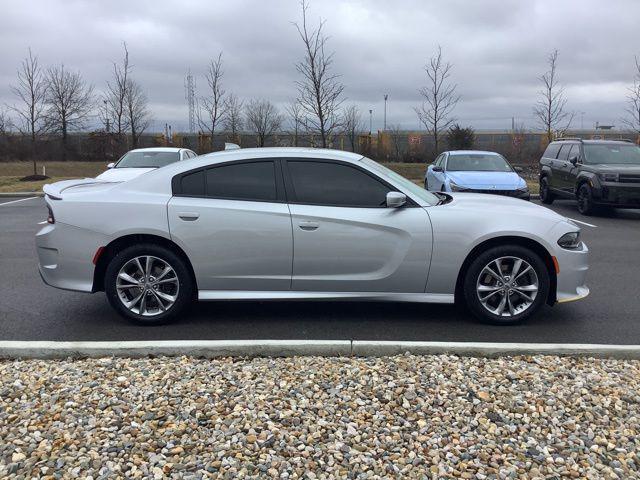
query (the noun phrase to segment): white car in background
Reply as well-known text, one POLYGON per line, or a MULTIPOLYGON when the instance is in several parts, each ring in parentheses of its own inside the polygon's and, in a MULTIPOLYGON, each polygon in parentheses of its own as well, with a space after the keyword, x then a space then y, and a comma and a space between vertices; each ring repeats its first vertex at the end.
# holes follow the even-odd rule
POLYGON ((115 163, 111 163, 107 166, 108 170, 95 177, 100 181, 116 182, 127 181, 149 171, 183 160, 196 157, 196 153, 189 149, 170 147, 157 147, 155 148, 147 148, 135 149, 128 152, 115 163))

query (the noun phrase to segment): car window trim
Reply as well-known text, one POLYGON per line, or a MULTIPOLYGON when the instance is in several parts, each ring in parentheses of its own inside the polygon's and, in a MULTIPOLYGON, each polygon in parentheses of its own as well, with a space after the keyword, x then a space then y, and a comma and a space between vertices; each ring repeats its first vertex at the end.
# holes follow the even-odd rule
POLYGON ((282 177, 282 172, 278 165, 278 159, 274 158, 254 158, 250 159, 245 159, 235 160, 212 164, 200 167, 177 174, 172 179, 171 188, 172 186, 172 196, 176 197, 197 198, 215 200, 246 201, 249 202, 272 203, 287 203, 285 194, 284 181, 282 177), (266 199, 257 199, 242 197, 229 197, 211 196, 207 195, 206 171, 211 169, 220 168, 226 166, 241 164, 246 164, 249 163, 272 163, 274 167, 274 172, 276 188, 276 199, 272 200, 266 199), (192 195, 180 193, 182 177, 202 171, 205 176, 205 191, 204 195, 192 195))
POLYGON ((286 157, 281 159, 286 195, 289 204, 296 205, 324 206, 342 208, 371 208, 386 209, 393 208, 388 206, 354 205, 349 205, 325 203, 319 203, 301 202, 297 201, 295 190, 288 166, 288 162, 303 162, 324 163, 337 164, 352 168, 365 174, 389 188, 389 191, 403 193, 407 198, 406 204, 402 207, 420 207, 410 196, 403 192, 393 185, 366 169, 352 163, 333 159, 299 157, 286 157))

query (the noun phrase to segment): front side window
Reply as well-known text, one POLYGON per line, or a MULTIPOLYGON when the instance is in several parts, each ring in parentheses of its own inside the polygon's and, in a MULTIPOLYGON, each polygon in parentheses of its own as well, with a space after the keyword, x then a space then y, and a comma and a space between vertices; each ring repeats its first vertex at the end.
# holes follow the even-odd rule
POLYGON ((461 154, 457 155, 450 155, 447 164, 447 171, 478 171, 501 172, 512 172, 513 170, 506 160, 501 155, 493 154, 461 154))
POLYGON ((216 198, 261 201, 277 201, 277 196, 274 161, 262 161, 224 165, 206 170, 206 196, 216 198))
POLYGON ((368 174, 348 165, 328 162, 314 161, 294 161, 287 162, 297 203, 349 207, 386 207, 386 196, 390 189, 383 183, 368 174))
POLYGON ((165 166, 180 160, 180 156, 179 152, 144 151, 131 151, 124 155, 113 168, 157 168, 165 166))
POLYGON ((640 149, 637 145, 631 144, 626 145, 622 144, 584 144, 584 161, 588 164, 623 164, 640 165, 640 149))

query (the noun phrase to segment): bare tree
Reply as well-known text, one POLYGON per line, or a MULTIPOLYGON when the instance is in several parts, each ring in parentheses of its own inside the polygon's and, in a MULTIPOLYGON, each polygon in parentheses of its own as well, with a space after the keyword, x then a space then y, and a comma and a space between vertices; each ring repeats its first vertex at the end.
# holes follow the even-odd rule
POLYGON ((45 76, 36 56, 34 57, 30 48, 27 56, 22 62, 17 74, 17 84, 10 89, 20 102, 10 108, 17 114, 18 120, 16 126, 20 132, 30 137, 30 154, 33 164, 33 174, 37 176, 36 151, 35 146, 37 138, 46 128, 45 120, 46 98, 47 89, 45 76))
POLYGON ((299 139, 300 135, 303 130, 303 124, 302 109, 299 102, 297 100, 293 100, 286 108, 286 112, 289 118, 291 128, 290 133, 293 137, 293 146, 297 147, 299 144, 299 139))
POLYGON ((544 87, 539 93, 539 99, 534 107, 534 113, 539 123, 546 133, 547 141, 551 142, 555 137, 564 135, 570 126, 573 120, 574 114, 566 111, 566 99, 564 95, 564 88, 559 84, 557 76, 557 67, 558 51, 556 48, 548 57, 548 64, 549 70, 538 78, 544 87))
POLYGON ((232 93, 227 95, 225 99, 223 123, 224 129, 230 133, 230 138, 234 141, 239 143, 239 134, 244 125, 243 118, 243 101, 239 100, 235 94, 232 93))
POLYGON ((207 84, 207 89, 206 94, 201 96, 198 106, 197 113, 198 122, 200 129, 206 132, 210 135, 213 143, 213 136, 220 122, 224 115, 225 105, 225 92, 222 87, 222 78, 224 73, 222 67, 222 53, 220 53, 216 59, 210 61, 205 77, 207 84))
POLYGON ((125 133, 129 127, 127 120, 127 90, 130 83, 130 79, 131 67, 129 63, 129 53, 126 43, 123 43, 124 54, 121 65, 113 61, 113 77, 112 81, 107 83, 107 89, 104 99, 104 111, 103 113, 105 126, 109 126, 107 130, 112 129, 119 141, 123 142, 125 133))
POLYGON ((635 65, 636 69, 632 86, 628 88, 627 105, 625 109, 626 117, 622 119, 622 123, 625 125, 637 135, 635 136, 640 136, 640 63, 637 55, 635 58, 635 65))
POLYGON ((307 130, 320 135, 322 149, 327 147, 334 131, 340 127, 340 120, 339 109, 342 102, 342 95, 344 87, 338 80, 339 76, 330 72, 333 61, 333 53, 327 53, 325 49, 327 38, 323 33, 324 21, 320 21, 319 25, 315 28, 309 28, 307 21, 307 12, 308 6, 306 0, 302 0, 302 25, 294 23, 305 49, 304 59, 296 64, 296 68, 302 78, 296 82, 298 93, 298 101, 301 107, 305 126, 307 130))
POLYGON ((86 82, 79 72, 70 72, 62 65, 48 68, 46 78, 47 85, 46 102, 47 106, 46 115, 47 127, 61 135, 63 147, 63 154, 66 158, 68 135, 70 131, 79 130, 85 126, 93 106, 93 87, 86 82))
POLYGON ((343 131, 349 140, 351 146, 351 150, 355 153, 358 139, 358 135, 363 131, 363 122, 361 114, 357 106, 351 105, 345 109, 342 122, 343 126, 343 131))
POLYGON ((435 154, 439 154, 439 133, 449 128, 455 120, 451 115, 461 97, 456 92, 457 85, 450 82, 450 78, 453 64, 443 61, 442 48, 438 46, 437 52, 424 67, 427 77, 427 84, 418 91, 424 99, 422 105, 415 108, 419 120, 433 137, 434 142, 435 154))
POLYGON ((0 137, 2 137, 6 136, 9 131, 11 127, 11 122, 9 117, 8 114, 4 108, 0 108, 0 137))
POLYGON ((150 116, 148 108, 148 100, 141 87, 135 80, 129 79, 126 89, 125 106, 126 117, 130 132, 131 138, 131 148, 137 148, 139 139, 142 134, 150 124, 150 116))
POLYGON ((254 99, 249 101, 246 107, 246 114, 247 126, 257 135, 257 147, 265 147, 266 138, 279 130, 282 124, 283 118, 278 112, 276 107, 270 102, 266 100, 258 100, 254 99))
POLYGON ((403 137, 401 125, 397 124, 393 124, 388 127, 388 130, 387 130, 391 140, 393 157, 397 161, 401 161, 404 155, 406 148, 402 141, 402 137, 403 137))

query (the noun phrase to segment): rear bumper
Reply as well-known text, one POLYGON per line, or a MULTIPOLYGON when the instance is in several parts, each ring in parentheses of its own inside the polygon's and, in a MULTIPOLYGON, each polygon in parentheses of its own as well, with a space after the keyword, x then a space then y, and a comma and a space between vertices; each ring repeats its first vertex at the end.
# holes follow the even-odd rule
POLYGON ((92 292, 94 268, 92 260, 96 251, 106 240, 103 235, 94 232, 63 224, 57 223, 52 225, 46 225, 36 235, 36 246, 38 257, 38 268, 41 277, 46 284, 61 289, 84 292, 92 292))

